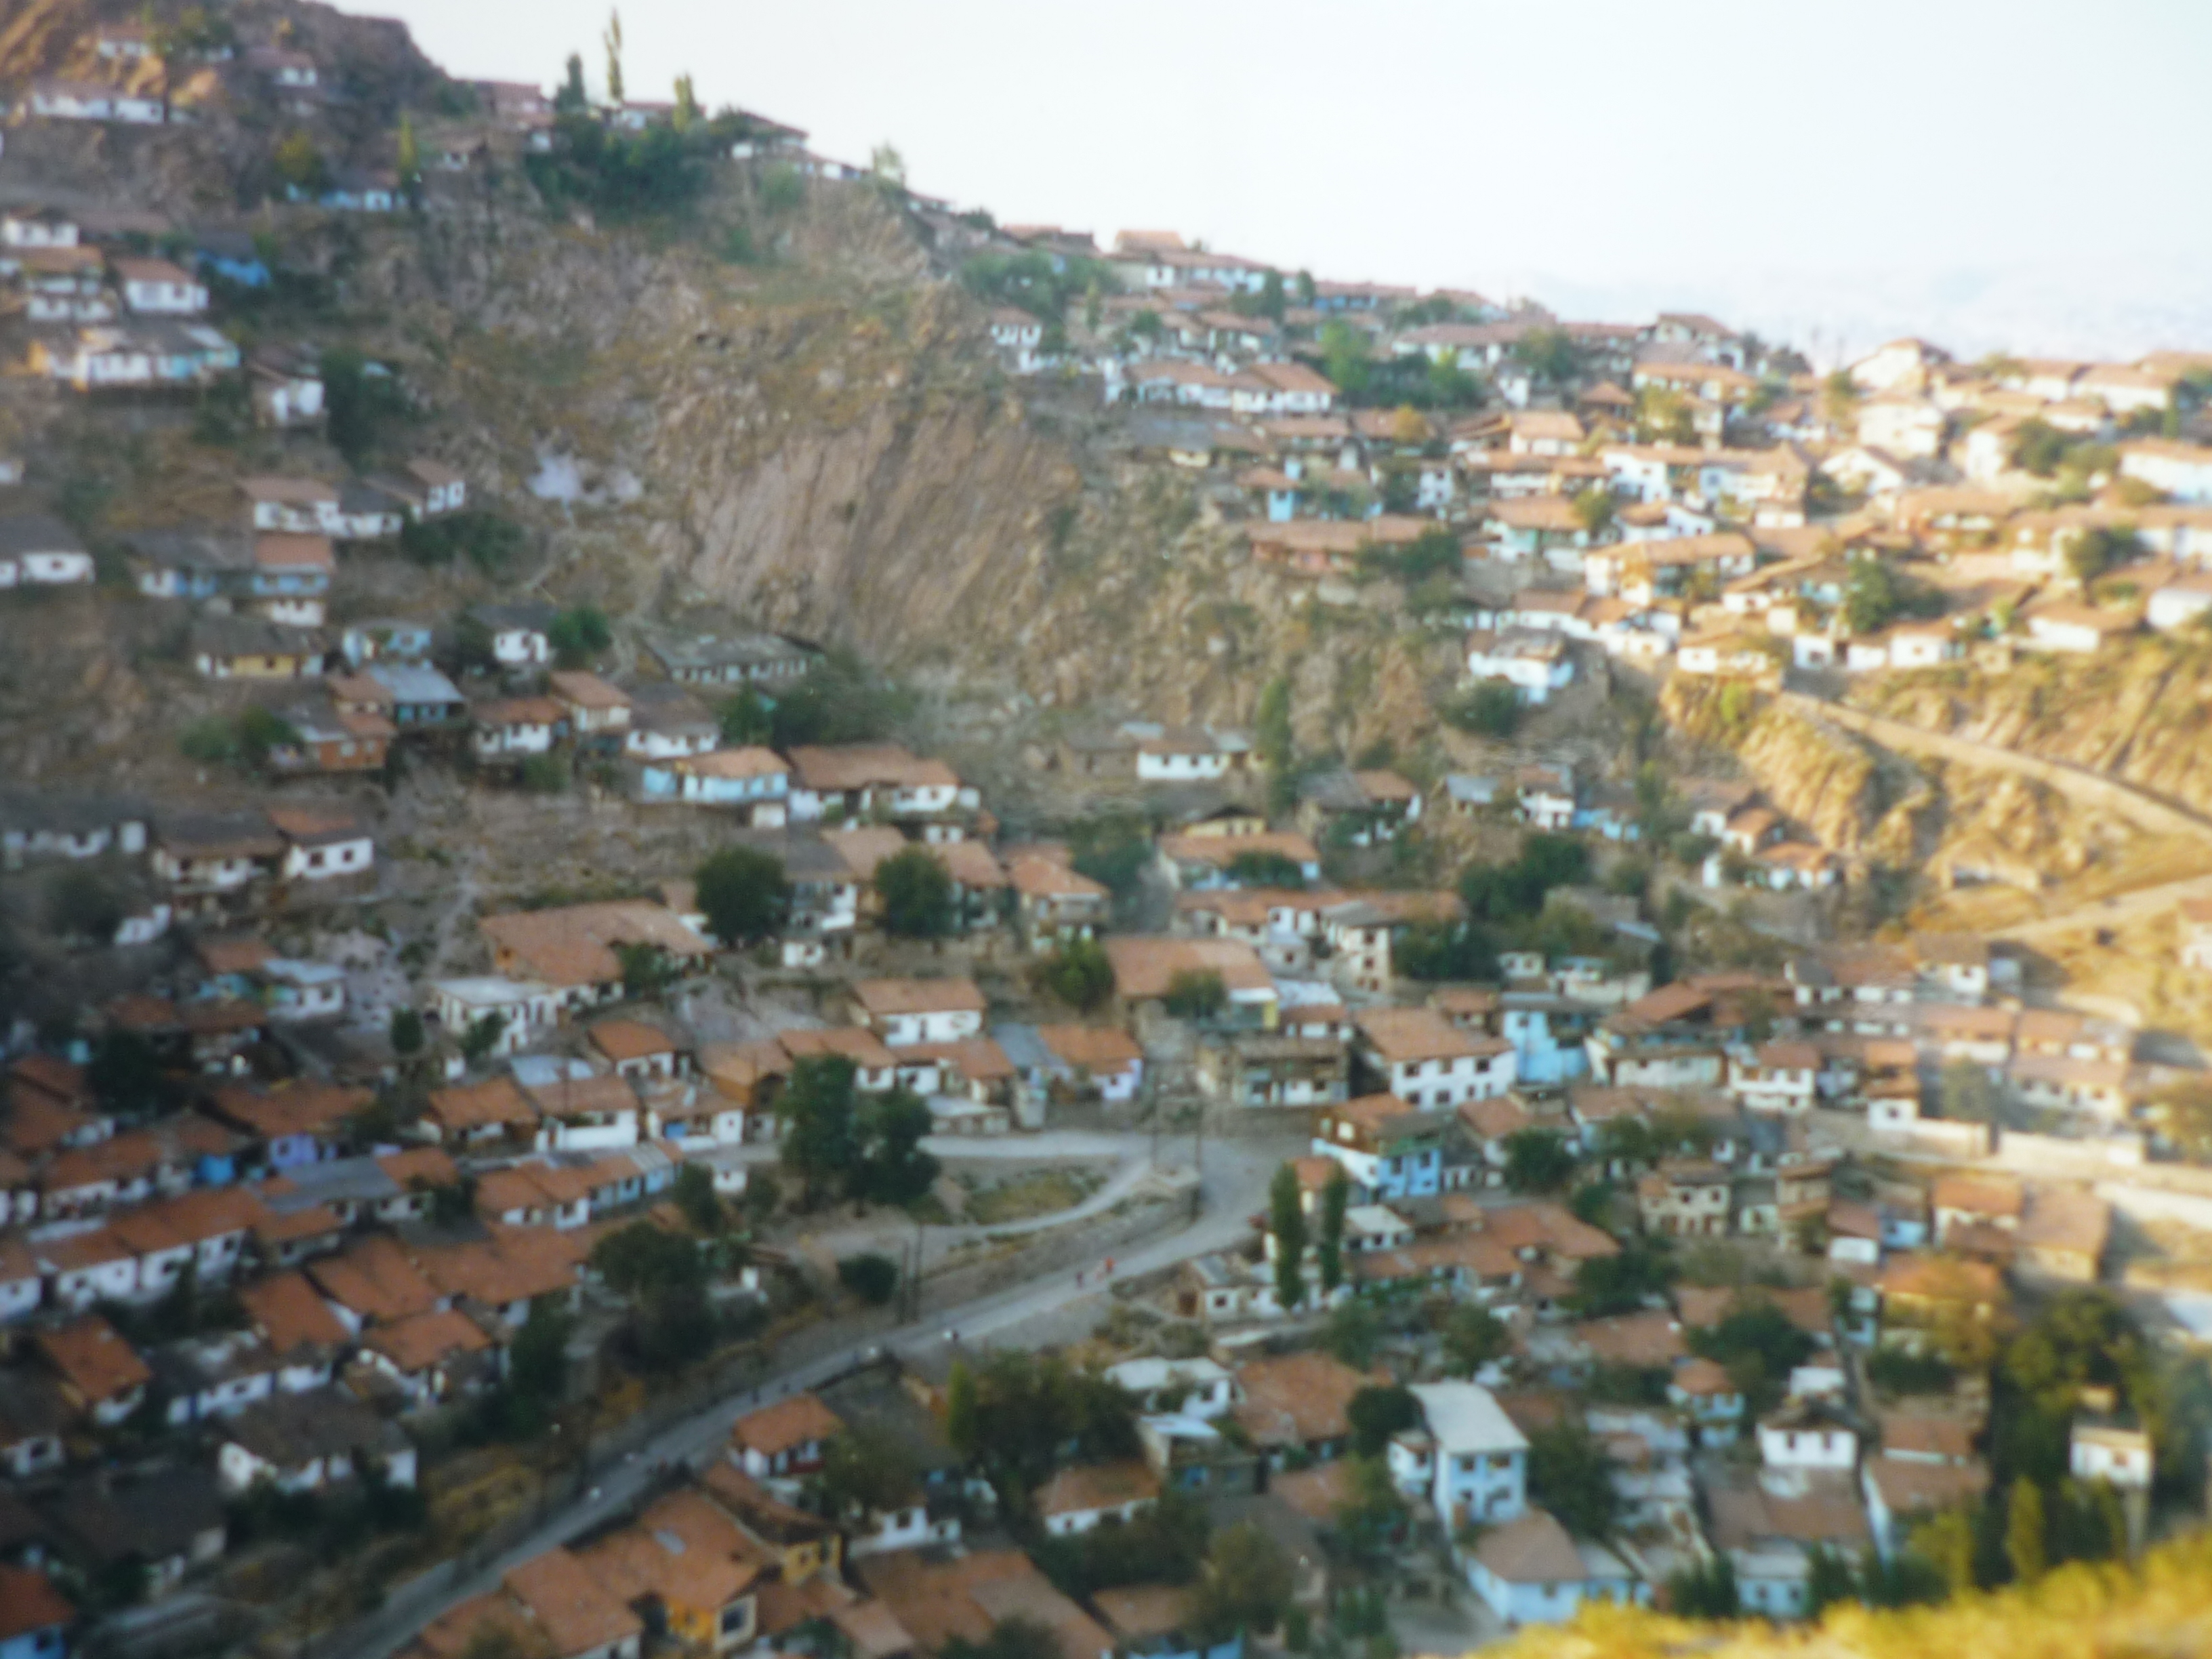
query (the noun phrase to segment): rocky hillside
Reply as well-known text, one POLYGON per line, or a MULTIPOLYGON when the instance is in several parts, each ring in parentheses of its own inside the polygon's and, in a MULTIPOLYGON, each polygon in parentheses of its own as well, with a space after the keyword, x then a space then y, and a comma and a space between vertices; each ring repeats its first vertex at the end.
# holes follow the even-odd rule
POLYGON ((2090 657, 2025 656, 2008 672, 1990 673, 1963 669, 1873 678, 1854 687, 1852 700, 1875 711, 1940 731, 2103 771, 2183 806, 2212 814, 2212 744, 2205 741, 2206 720, 2212 713, 2212 639, 2148 635, 2090 657))
POLYGON ((1701 743, 1730 750, 1777 809, 1808 829, 1822 843, 1863 866, 1926 876, 1934 889, 1992 883, 2030 890, 2072 881, 2148 852, 2150 839, 2133 826, 2030 780, 1899 755, 1854 732, 1737 684, 1675 675, 1662 690, 1660 707, 1679 730, 1701 743))

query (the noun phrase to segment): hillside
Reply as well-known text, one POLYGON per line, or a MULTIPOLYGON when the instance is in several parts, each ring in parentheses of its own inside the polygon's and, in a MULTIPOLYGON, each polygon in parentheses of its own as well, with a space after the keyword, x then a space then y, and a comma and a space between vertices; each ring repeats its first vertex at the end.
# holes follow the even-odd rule
POLYGON ((2212 747, 2203 742, 2204 720, 2212 702, 2212 638, 2193 634, 2142 636, 2092 655, 2025 654, 2005 672, 1986 672, 1962 666, 1936 672, 1875 677, 1855 686, 1852 701, 1882 714, 1944 732, 2109 773, 2120 780, 2199 811, 2212 811, 2212 747))

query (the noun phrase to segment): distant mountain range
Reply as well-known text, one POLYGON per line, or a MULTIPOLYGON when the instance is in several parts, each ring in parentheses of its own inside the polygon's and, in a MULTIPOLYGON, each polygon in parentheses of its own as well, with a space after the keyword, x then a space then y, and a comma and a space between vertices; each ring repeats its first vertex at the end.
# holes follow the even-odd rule
POLYGON ((2130 359, 2155 349, 2212 348, 2212 289, 2199 266, 2083 260, 2038 266, 1917 271, 1900 269, 1740 270, 1701 278, 1590 282, 1538 270, 1499 273, 1483 285, 1485 293, 1534 297, 1564 318, 1634 319, 1662 310, 1699 311, 1803 351, 1824 369, 1852 360, 1887 340, 1907 334, 1923 337, 1968 360, 1997 349, 2023 356, 2130 359))

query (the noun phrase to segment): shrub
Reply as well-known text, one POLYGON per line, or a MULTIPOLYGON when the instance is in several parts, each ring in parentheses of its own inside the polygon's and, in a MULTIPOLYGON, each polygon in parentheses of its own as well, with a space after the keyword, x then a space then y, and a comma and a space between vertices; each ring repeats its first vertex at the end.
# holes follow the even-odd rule
POLYGON ((896 1292, 900 1275, 897 1262, 878 1253, 866 1253, 839 1259, 836 1268, 840 1284, 871 1305, 886 1305, 896 1292))

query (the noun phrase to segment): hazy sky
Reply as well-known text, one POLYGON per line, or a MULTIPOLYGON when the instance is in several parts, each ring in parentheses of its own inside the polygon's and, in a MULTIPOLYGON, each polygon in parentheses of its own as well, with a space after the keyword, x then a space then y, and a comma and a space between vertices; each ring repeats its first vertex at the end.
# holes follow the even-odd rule
MULTIPOLYGON (((1890 324, 2068 335, 2212 325, 2212 285, 2197 276, 2211 251, 2212 6, 2203 0, 811 0, 788 6, 629 0, 622 8, 629 95, 666 98, 674 75, 690 70, 705 105, 736 102, 808 129, 823 153, 860 161, 886 139, 902 151, 915 187, 1022 222, 1177 228, 1215 246, 1325 275, 1532 293, 1571 312, 1728 304, 1746 321, 1843 340, 1890 324)), ((456 75, 557 82, 566 53, 581 50, 595 94, 603 83, 605 0, 372 0, 356 7, 406 18, 428 52, 456 75)))

